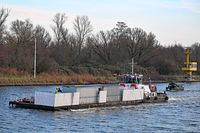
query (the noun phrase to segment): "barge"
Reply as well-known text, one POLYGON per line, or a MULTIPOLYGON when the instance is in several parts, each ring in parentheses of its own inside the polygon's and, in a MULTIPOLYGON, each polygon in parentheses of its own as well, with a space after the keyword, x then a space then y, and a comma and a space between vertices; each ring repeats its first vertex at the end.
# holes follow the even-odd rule
POLYGON ((123 76, 123 82, 116 86, 104 86, 100 85, 94 86, 63 86, 62 89, 58 88, 51 92, 35 92, 35 97, 17 99, 9 101, 9 107, 15 107, 35 109, 48 110, 50 111, 79 109, 94 108, 103 107, 120 106, 135 105, 145 103, 154 103, 165 102, 169 99, 165 92, 161 93, 157 92, 156 86, 151 84, 147 85, 142 84, 142 75, 134 74, 128 74, 123 76))

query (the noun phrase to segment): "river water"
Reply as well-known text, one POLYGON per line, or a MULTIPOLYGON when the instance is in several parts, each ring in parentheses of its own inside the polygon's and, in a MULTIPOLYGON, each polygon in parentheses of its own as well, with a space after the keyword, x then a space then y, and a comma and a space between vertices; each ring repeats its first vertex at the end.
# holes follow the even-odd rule
MULTIPOLYGON (((58 111, 54 112, 28 109, 14 108, 9 108, 8 103, 12 95, 25 96, 29 96, 33 95, 35 91, 46 91, 53 90, 54 86, 34 86, 4 87, 0 87, 0 133, 20 132, 25 133, 33 132, 64 133, 75 133, 79 132, 92 133, 96 132, 103 133, 119 133, 148 132, 146 133, 155 132, 163 133, 168 132, 176 133, 193 132, 200 132, 200 82, 197 83, 184 83, 185 89, 186 90, 178 92, 167 92, 169 97, 169 101, 165 103, 149 104, 143 104, 134 106, 120 107, 114 107, 100 108, 80 110, 68 111, 58 111)), ((164 91, 167 84, 157 84, 158 90, 160 92, 164 91)))

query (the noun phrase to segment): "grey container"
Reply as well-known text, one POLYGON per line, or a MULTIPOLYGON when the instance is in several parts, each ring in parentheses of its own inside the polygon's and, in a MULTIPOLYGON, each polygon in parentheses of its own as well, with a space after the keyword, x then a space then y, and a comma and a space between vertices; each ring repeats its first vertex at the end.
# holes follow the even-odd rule
POLYGON ((80 92, 80 104, 86 104, 93 103, 97 103, 98 101, 99 94, 100 88, 107 91, 107 98, 106 100, 107 102, 120 101, 122 100, 122 90, 124 90, 117 85, 94 85, 96 86, 92 85, 94 86, 72 86, 65 88, 65 92, 69 92, 71 93, 76 92, 80 92))
POLYGON ((107 100, 108 102, 115 101, 121 101, 122 99, 122 91, 123 89, 117 86, 109 86, 111 87, 106 87, 103 89, 107 91, 107 100))
POLYGON ((83 88, 77 88, 77 92, 80 92, 80 97, 96 97, 98 94, 98 88, 92 87, 85 87, 83 88))
POLYGON ((108 102, 121 101, 122 100, 122 96, 120 95, 116 96, 107 96, 106 102, 107 101, 108 102))
POLYGON ((80 92, 80 104, 83 104, 96 103, 98 102, 98 97, 99 89, 98 85, 97 87, 91 86, 92 87, 88 86, 90 87, 79 87, 77 88, 77 92, 80 92))
POLYGON ((86 104, 97 103, 98 101, 98 97, 84 97, 80 98, 80 102, 79 100, 80 104, 86 104))
POLYGON ((79 92, 80 94, 80 102, 79 100, 80 104, 82 104, 97 103, 98 97, 99 87, 97 86, 64 86, 62 90, 63 90, 63 93, 70 93, 79 92))

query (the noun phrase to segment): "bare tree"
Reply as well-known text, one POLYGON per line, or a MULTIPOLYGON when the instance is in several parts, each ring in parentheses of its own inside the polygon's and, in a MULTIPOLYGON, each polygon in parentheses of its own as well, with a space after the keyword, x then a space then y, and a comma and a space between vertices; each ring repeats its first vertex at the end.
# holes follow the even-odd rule
POLYGON ((80 56, 82 46, 84 45, 84 42, 87 36, 91 33, 93 29, 91 23, 88 18, 87 16, 77 16, 75 20, 74 21, 73 26, 74 24, 74 29, 77 37, 78 49, 78 56, 80 56))
POLYGON ((118 63, 121 64, 126 64, 128 61, 129 60, 127 46, 128 41, 127 38, 127 30, 130 29, 125 22, 117 22, 116 27, 112 30, 112 34, 113 42, 112 42, 114 45, 113 52, 115 52, 111 55, 114 55, 115 58, 112 58, 112 61, 115 62, 114 64, 118 63), (122 63, 119 63, 120 61, 122 63), (121 54, 122 53, 124 54, 121 54))
POLYGON ((35 37, 37 38, 37 42, 41 42, 39 43, 44 47, 48 47, 50 44, 51 38, 50 34, 46 31, 46 29, 39 25, 37 25, 34 30, 35 32, 35 37))
POLYGON ((93 44, 94 53, 95 52, 101 59, 102 60, 103 60, 105 64, 110 64, 111 62, 111 58, 112 48, 111 44, 112 38, 111 32, 107 31, 107 32, 100 31, 99 34, 98 33, 94 39, 93 44))
POLYGON ((23 21, 19 20, 15 20, 17 21, 13 21, 11 24, 11 31, 13 36, 14 34, 14 36, 17 40, 17 42, 16 43, 21 45, 26 44, 32 40, 33 40, 34 36, 33 28, 33 24, 28 20, 23 21))
POLYGON ((159 44, 154 34, 150 32, 150 33, 146 35, 144 42, 139 48, 138 58, 138 62, 139 64, 143 64, 144 67, 145 65, 148 66, 148 64, 153 58, 154 60, 154 57, 158 55, 158 51, 157 53, 159 46, 159 44))
POLYGON ((130 57, 132 58, 136 58, 136 55, 137 57, 140 51, 138 50, 142 50, 142 45, 144 45, 144 43, 146 40, 146 36, 147 36, 146 32, 139 28, 132 28, 134 29, 129 29, 128 32, 128 36, 127 38, 129 43, 128 44, 128 48, 130 57))
POLYGON ((37 25, 34 30, 34 33, 37 40, 36 42, 37 42, 37 71, 38 73, 46 71, 51 70, 54 62, 52 58, 50 56, 50 50, 49 50, 51 39, 50 35, 46 30, 46 29, 39 25, 37 25))
POLYGON ((116 26, 117 27, 113 29, 116 31, 117 31, 118 36, 121 36, 119 35, 124 36, 126 32, 126 30, 128 27, 126 23, 124 22, 117 22, 116 26))
POLYGON ((9 10, 4 8, 1 8, 0 11, 0 28, 3 26, 6 20, 9 15, 9 10))
POLYGON ((68 37, 68 30, 65 26, 65 25, 67 18, 65 14, 63 13, 64 14, 57 13, 54 17, 53 21, 55 25, 56 26, 52 26, 52 29, 55 35, 56 43, 56 45, 60 45, 62 41, 67 42, 68 40, 67 35, 68 37))
POLYGON ((9 15, 9 10, 4 8, 1 8, 0 11, 0 44, 3 44, 3 39, 4 33, 6 28, 5 23, 6 20, 9 15))
POLYGON ((9 54, 12 54, 12 62, 11 66, 13 66, 21 70, 24 70, 30 72, 32 71, 33 62, 34 44, 34 37, 35 37, 34 33, 33 24, 28 20, 23 21, 19 20, 18 20, 11 22, 11 26, 10 30, 11 30, 10 40, 13 40, 11 45, 12 45, 13 52, 9 54))

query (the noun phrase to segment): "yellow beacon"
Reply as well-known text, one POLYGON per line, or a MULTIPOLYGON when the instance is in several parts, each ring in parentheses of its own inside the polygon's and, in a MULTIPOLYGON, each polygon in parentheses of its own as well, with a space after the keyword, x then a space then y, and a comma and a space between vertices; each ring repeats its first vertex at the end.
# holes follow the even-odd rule
POLYGON ((192 79, 192 72, 198 71, 197 70, 197 62, 193 61, 190 61, 190 57, 192 53, 191 50, 192 49, 186 48, 184 53, 186 57, 186 59, 184 63, 184 67, 181 69, 187 74, 187 78, 190 79, 192 79))

